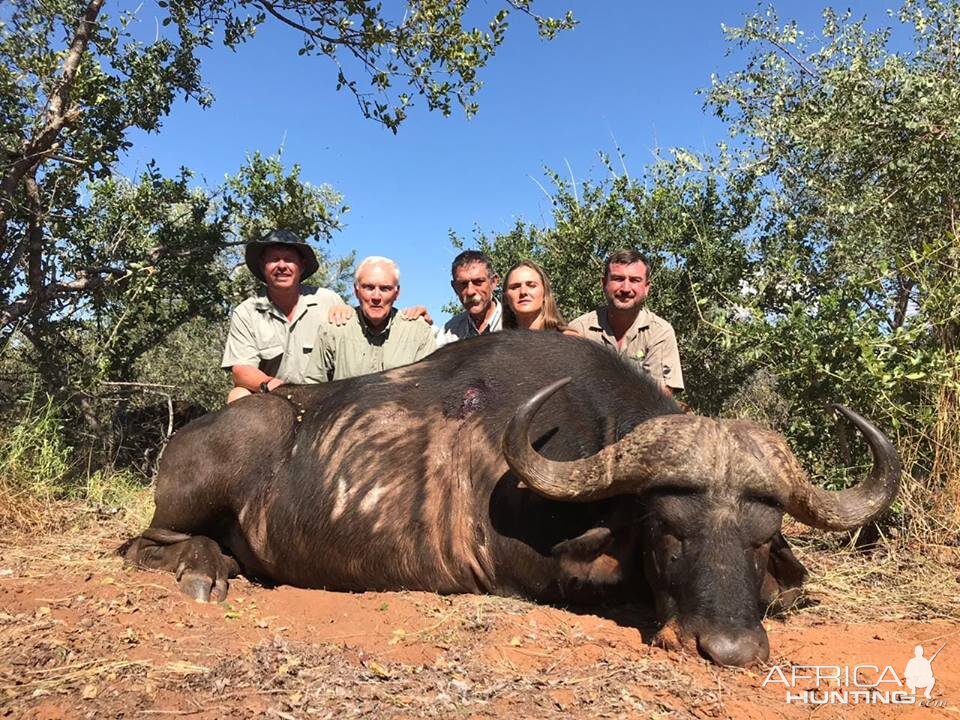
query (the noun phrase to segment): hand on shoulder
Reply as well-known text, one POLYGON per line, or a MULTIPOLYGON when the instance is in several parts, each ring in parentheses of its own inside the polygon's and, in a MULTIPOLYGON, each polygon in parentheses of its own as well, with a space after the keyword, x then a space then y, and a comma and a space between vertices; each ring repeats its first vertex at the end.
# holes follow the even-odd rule
POLYGON ((421 305, 415 305, 400 311, 400 317, 405 320, 411 321, 419 319, 423 319, 426 324, 433 325, 433 321, 426 307, 421 305))
POLYGON ((355 312, 353 307, 345 304, 333 305, 329 310, 327 319, 329 323, 338 326, 342 326, 348 323, 354 316, 355 312))

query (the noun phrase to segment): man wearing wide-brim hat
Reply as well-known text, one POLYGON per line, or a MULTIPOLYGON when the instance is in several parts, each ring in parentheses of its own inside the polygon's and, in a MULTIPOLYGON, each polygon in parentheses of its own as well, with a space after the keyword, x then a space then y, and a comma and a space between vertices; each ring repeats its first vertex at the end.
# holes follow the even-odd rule
POLYGON ((247 299, 233 311, 221 366, 231 372, 234 386, 228 395, 227 403, 256 392, 267 392, 285 383, 303 383, 305 368, 321 323, 339 312, 349 317, 353 312, 337 294, 328 289, 305 286, 300 283, 318 271, 319 264, 314 250, 293 232, 285 229, 275 229, 246 245, 245 260, 249 271, 266 285, 266 295, 247 299))

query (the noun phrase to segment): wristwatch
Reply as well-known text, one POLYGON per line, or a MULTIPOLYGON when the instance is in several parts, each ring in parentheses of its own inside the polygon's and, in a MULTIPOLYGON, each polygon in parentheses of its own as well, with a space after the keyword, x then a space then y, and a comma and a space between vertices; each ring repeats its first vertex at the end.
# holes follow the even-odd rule
POLYGON ((259 387, 260 393, 268 393, 270 390, 269 385, 269 381, 263 381, 265 382, 261 382, 259 387))

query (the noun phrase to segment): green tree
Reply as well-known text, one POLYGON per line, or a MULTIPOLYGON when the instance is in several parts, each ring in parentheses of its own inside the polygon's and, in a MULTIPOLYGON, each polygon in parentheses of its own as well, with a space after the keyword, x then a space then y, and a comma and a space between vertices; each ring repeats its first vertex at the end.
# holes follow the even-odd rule
MULTIPOLYGON (((152 40, 137 39, 134 30, 135 11, 108 16, 103 0, 13 0, 0 11, 0 343, 14 387, 28 387, 17 374, 36 368, 42 380, 39 392, 57 395, 57 403, 78 407, 97 437, 107 436, 93 399, 101 382, 130 382, 144 353, 196 317, 214 320, 253 286, 238 260, 235 247, 270 224, 283 224, 316 241, 328 239, 345 207, 334 190, 304 183, 296 166, 287 174, 278 159, 254 154, 240 173, 221 188, 203 192, 190 187, 189 169, 168 179, 153 165, 135 181, 116 177, 112 169, 131 145, 131 130, 158 131, 177 96, 208 106, 213 98, 201 79, 200 55, 219 44, 235 50, 265 22, 278 22, 292 29, 302 55, 317 55, 337 64, 338 86, 355 95, 361 113, 396 132, 416 98, 445 115, 457 104, 473 114, 479 73, 503 41, 511 11, 531 18, 544 38, 573 25, 571 17, 558 20, 535 15, 532 0, 508 0, 483 30, 466 25, 467 0, 411 0, 394 16, 379 3, 362 0, 161 0, 162 27, 152 40)), ((353 258, 331 260, 320 247, 324 268, 317 280, 341 286, 353 258)))
MULTIPOLYGON (((338 228, 340 214, 347 210, 338 194, 329 187, 315 187, 301 180, 299 165, 286 171, 278 156, 253 155, 239 172, 212 193, 189 187, 190 174, 183 170, 177 179, 166 179, 152 166, 134 182, 121 178, 99 179, 86 187, 87 199, 76 211, 57 247, 60 272, 80 272, 97 267, 108 279, 60 306, 56 316, 15 335, 4 366, 24 389, 31 386, 30 377, 37 374, 42 391, 56 396, 59 404, 78 412, 85 422, 79 428, 110 458, 118 441, 110 417, 125 412, 130 400, 155 402, 160 395, 192 401, 212 410, 211 396, 223 396, 219 356, 228 310, 259 288, 242 261, 242 244, 265 228, 283 224, 310 238, 315 246, 338 228), (163 351, 171 353, 169 360, 156 356, 163 351), (165 386, 150 389, 143 382, 165 386)), ((336 287, 353 264, 352 255, 332 261, 321 245, 319 281, 336 287)))
MULTIPOLYGON (((15 0, 0 32, 0 340, 17 328, 42 350, 51 335, 50 323, 71 307, 89 301, 89 294, 143 269, 121 263, 81 265, 61 256, 78 217, 86 213, 83 182, 111 176, 111 167, 130 146, 129 130, 157 131, 178 94, 207 105, 212 97, 201 82, 199 53, 218 42, 235 49, 268 19, 290 26, 302 39, 301 54, 325 56, 339 66, 338 86, 354 93, 362 113, 396 131, 413 101, 411 94, 422 97, 429 109, 448 114, 455 102, 472 114, 480 83, 477 75, 505 38, 510 9, 532 18, 544 38, 573 25, 571 16, 560 20, 534 15, 532 0, 509 0, 483 30, 464 25, 468 1, 410 0, 397 21, 378 3, 364 0, 309 2, 298 0, 161 0, 164 32, 151 42, 137 41, 129 27, 134 13, 122 12, 114 19, 105 14, 103 0, 15 0), (410 92, 394 93, 396 84, 404 82, 410 92)), ((83 256, 85 247, 68 247, 65 254, 83 256)))
POLYGON ((749 281, 756 290, 753 324, 745 336, 756 357, 775 372, 782 393, 794 402, 790 431, 803 448, 821 456, 833 427, 822 422, 822 406, 827 399, 849 402, 898 435, 901 451, 916 478, 930 478, 930 489, 951 484, 948 467, 957 472, 957 429, 942 425, 956 411, 960 374, 957 357, 960 323, 955 299, 960 296, 960 234, 957 222, 960 187, 960 7, 958 2, 908 0, 894 16, 912 32, 913 47, 899 53, 891 49, 891 30, 867 31, 864 20, 826 10, 820 39, 812 42, 793 22, 781 23, 773 11, 748 18, 743 27, 726 30, 730 39, 746 56, 744 69, 713 81, 706 105, 729 125, 733 140, 728 178, 751 181, 762 198, 750 238, 750 253, 759 260, 749 281))

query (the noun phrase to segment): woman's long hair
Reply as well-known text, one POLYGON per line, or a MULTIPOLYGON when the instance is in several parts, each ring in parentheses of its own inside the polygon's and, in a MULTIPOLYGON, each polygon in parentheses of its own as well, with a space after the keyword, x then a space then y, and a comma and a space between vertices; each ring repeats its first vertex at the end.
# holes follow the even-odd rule
POLYGON ((503 290, 502 316, 503 320, 502 324, 504 328, 518 328, 518 319, 506 299, 507 287, 509 278, 513 271, 521 267, 526 267, 535 271, 540 278, 543 288, 543 303, 541 314, 543 321, 541 329, 563 331, 567 328, 566 323, 559 312, 548 276, 538 264, 530 260, 523 260, 511 267, 504 277, 503 290))

